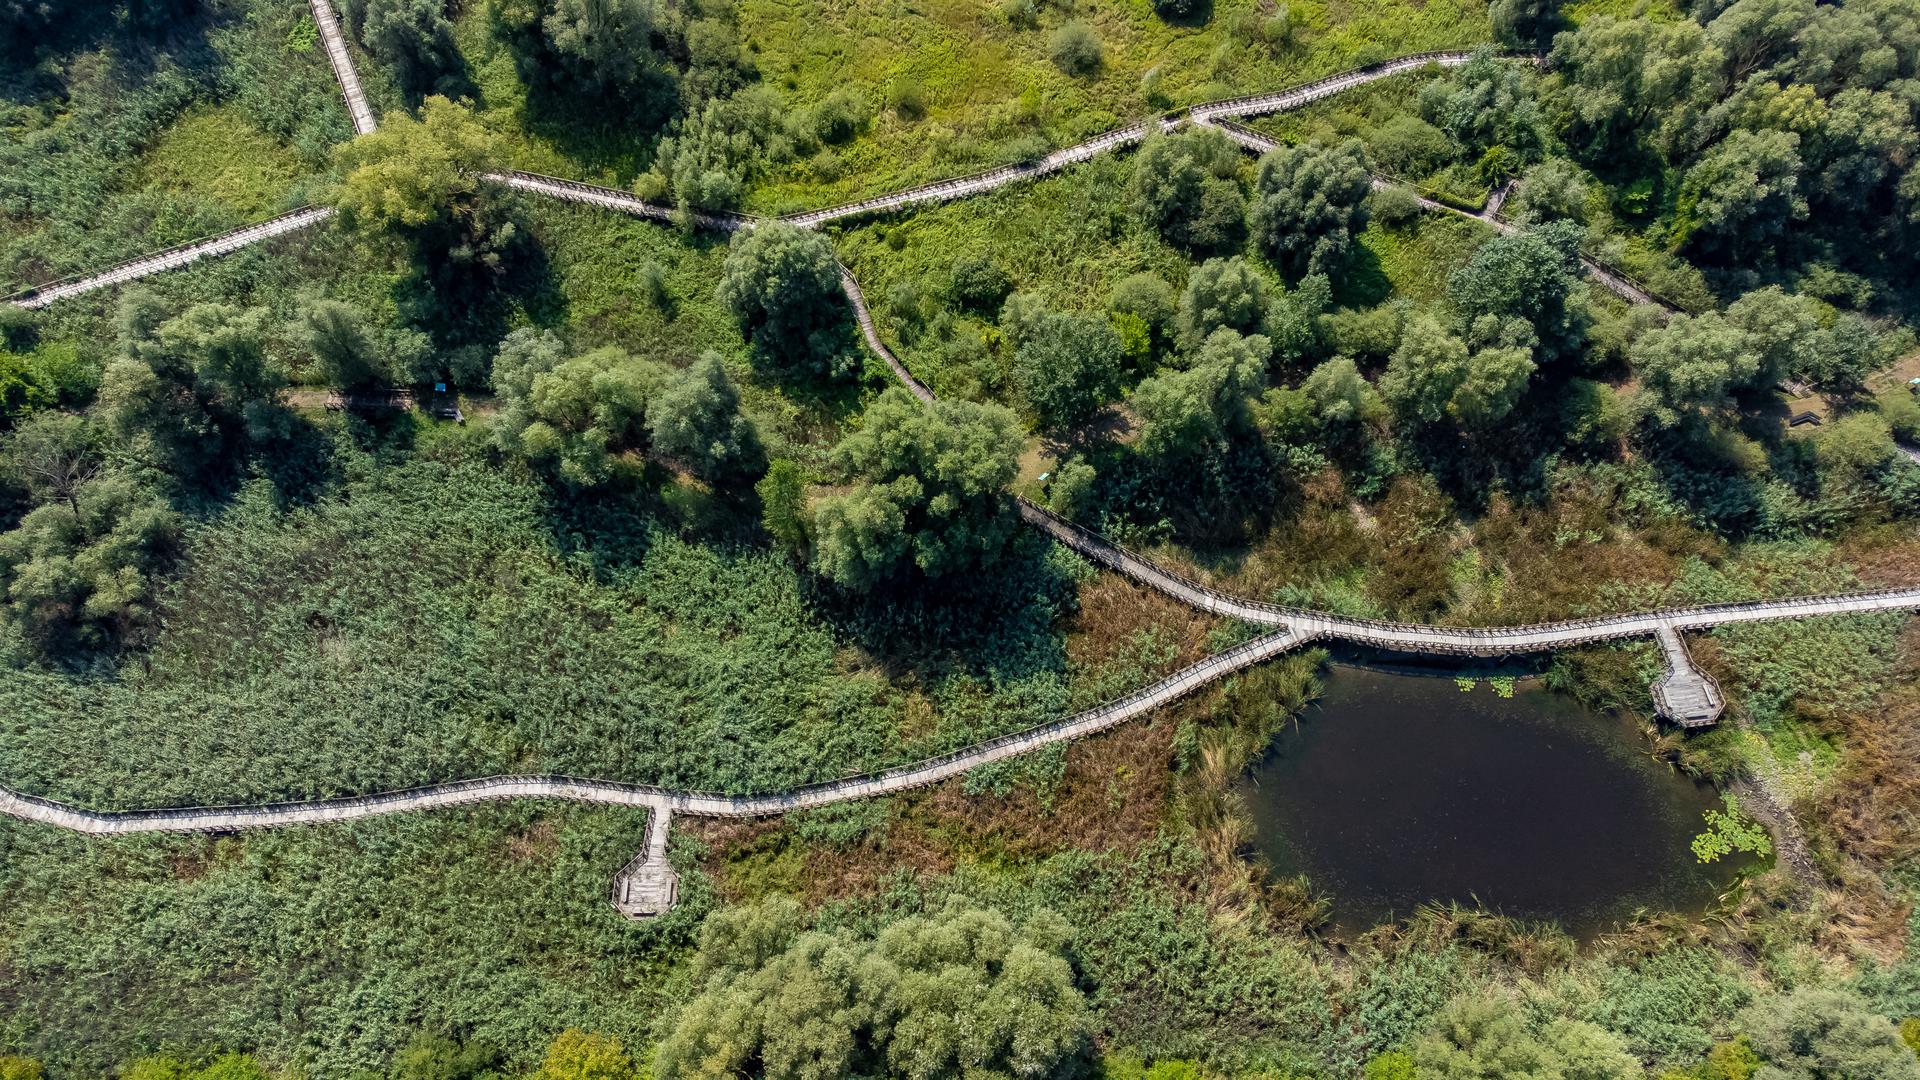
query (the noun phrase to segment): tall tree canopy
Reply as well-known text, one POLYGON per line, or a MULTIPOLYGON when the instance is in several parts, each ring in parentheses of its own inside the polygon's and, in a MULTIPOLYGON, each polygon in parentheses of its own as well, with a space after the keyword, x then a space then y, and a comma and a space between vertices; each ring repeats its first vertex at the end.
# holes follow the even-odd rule
POLYGON ((1260 158, 1249 222, 1254 244, 1293 280, 1309 273, 1335 275, 1343 268, 1350 240, 1367 222, 1371 176, 1364 149, 1356 139, 1332 146, 1316 144, 1280 148, 1260 158))
POLYGON ((718 299, 732 311, 759 355, 773 365, 811 375, 846 376, 858 370, 858 357, 845 337, 849 313, 840 286, 838 266, 831 242, 821 234, 776 221, 734 234, 717 291, 718 299))
POLYGON ((869 407, 858 430, 847 436, 833 451, 833 463, 853 480, 853 490, 823 498, 813 507, 814 565, 823 575, 854 588, 872 587, 913 567, 932 577, 995 563, 1017 525, 1006 498, 1024 441, 1016 417, 1002 406, 944 399, 927 407, 902 388, 891 387, 869 407))
POLYGON ((1242 151, 1215 128, 1195 127, 1174 135, 1150 136, 1135 158, 1132 192, 1136 212, 1171 243, 1195 252, 1212 252, 1235 246, 1244 224, 1246 204, 1236 177, 1242 151))
POLYGON ((1064 1078, 1082 1073, 1090 1028, 1090 1012, 1063 951, 1068 929, 1058 917, 1041 911, 1017 926, 1000 913, 956 901, 938 912, 904 919, 869 939, 846 931, 804 931, 797 904, 778 899, 709 916, 695 966, 705 988, 684 1010, 660 1047, 655 1064, 660 1080, 718 1080, 751 1072, 775 1080, 837 1080, 849 1076, 1064 1078))

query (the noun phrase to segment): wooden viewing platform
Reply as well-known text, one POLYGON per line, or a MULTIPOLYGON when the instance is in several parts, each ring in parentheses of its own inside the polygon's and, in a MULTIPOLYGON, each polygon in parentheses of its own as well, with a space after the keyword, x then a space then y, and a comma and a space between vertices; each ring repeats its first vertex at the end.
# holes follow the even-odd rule
POLYGON ((1695 665, 1679 632, 1671 626, 1663 626, 1655 633, 1663 654, 1665 672, 1652 686, 1652 696, 1657 712, 1666 719, 1682 727, 1693 728, 1711 726, 1719 720, 1725 709, 1724 697, 1716 680, 1695 665))

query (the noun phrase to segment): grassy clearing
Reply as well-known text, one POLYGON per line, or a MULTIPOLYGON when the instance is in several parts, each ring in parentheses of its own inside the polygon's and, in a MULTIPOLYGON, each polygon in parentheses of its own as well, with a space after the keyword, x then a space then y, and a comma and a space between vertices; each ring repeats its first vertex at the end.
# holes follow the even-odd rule
POLYGON ((1290 6, 1290 40, 1269 45, 1265 35, 1278 33, 1271 7, 1252 0, 1222 0, 1200 27, 1169 25, 1154 15, 1147 0, 1042 5, 1035 26, 1023 29, 980 0, 891 0, 855 7, 823 0, 743 0, 739 9, 743 38, 764 79, 801 108, 842 87, 852 87, 879 104, 896 84, 907 80, 922 88, 926 116, 912 121, 885 112, 866 135, 834 152, 835 166, 824 171, 804 162, 769 180, 755 194, 757 205, 824 205, 993 163, 999 144, 1022 133, 1037 132, 1056 143, 1068 142, 1162 108, 1292 84, 1389 56, 1485 41, 1489 35, 1484 6, 1471 3, 1296 3, 1290 6), (1052 36, 1069 19, 1090 24, 1103 42, 1103 62, 1091 77, 1064 75, 1049 59, 1052 36), (1156 71, 1158 97, 1150 102, 1144 78, 1156 71))
POLYGON ((298 155, 249 123, 237 107, 198 108, 181 117, 156 139, 143 162, 143 187, 175 195, 208 200, 243 218, 256 219, 268 217, 287 205, 288 196, 303 171, 298 155))
POLYGON ((184 25, 163 39, 78 36, 20 76, 21 98, 0 120, 0 218, 0 291, 97 268, 149 251, 228 229, 303 202, 300 180, 322 168, 328 148, 351 132, 324 56, 311 42, 308 6, 299 0, 220 0, 203 21, 184 25))

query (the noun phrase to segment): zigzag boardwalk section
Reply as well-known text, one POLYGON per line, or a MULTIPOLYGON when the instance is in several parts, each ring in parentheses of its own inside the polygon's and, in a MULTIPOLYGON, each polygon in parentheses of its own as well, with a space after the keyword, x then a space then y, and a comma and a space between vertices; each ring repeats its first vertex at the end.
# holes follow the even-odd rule
MULTIPOLYGON (((1472 58, 1468 51, 1421 54, 1339 74, 1286 90, 1194 106, 1185 117, 1167 117, 1134 124, 1054 152, 1034 164, 1009 166, 869 199, 787 216, 784 220, 804 228, 916 204, 950 200, 986 192, 1011 183, 1043 176, 1104 153, 1137 143, 1153 130, 1171 131, 1189 123, 1214 124, 1258 151, 1244 140, 1251 132, 1225 122, 1225 117, 1264 114, 1297 107, 1350 88, 1432 64, 1456 66, 1472 58)), ((484 179, 530 193, 613 210, 663 222, 677 221, 674 210, 647 202, 618 189, 520 171, 505 170, 483 174, 484 179)), ((351 61, 338 16, 329 0, 309 0, 319 32, 358 134, 375 131, 378 125, 351 61)), ((98 273, 19 293, 21 306, 42 307, 57 300, 183 265, 187 261, 169 261, 180 249, 171 249, 98 273)), ((320 219, 315 217, 300 224, 261 232, 282 222, 279 218, 205 241, 196 258, 222 254, 320 219)), ((759 222, 751 216, 713 211, 690 211, 684 217, 697 227, 729 231, 752 228, 759 222)), ((1435 202, 1430 208, 1456 212, 1435 202)), ((321 212, 314 207, 294 214, 321 212)))
POLYGON ((5 299, 21 307, 32 309, 43 308, 56 301, 152 275, 206 258, 224 255, 256 243, 315 225, 330 218, 335 212, 331 207, 306 207, 227 233, 156 252, 94 274, 79 276, 31 288, 5 299))
POLYGON ((377 129, 377 120, 370 106, 352 63, 340 24, 340 19, 329 0, 309 0, 316 26, 321 38, 331 66, 342 91, 356 134, 367 134, 377 129))

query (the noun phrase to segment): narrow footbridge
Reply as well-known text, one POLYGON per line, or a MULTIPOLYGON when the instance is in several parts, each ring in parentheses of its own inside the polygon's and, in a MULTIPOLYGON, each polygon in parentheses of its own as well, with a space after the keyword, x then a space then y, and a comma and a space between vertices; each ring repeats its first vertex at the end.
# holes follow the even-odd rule
POLYGON ((60 300, 127 282, 193 263, 201 259, 224 255, 259 242, 316 225, 334 215, 331 207, 305 207, 229 232, 180 245, 147 255, 99 272, 60 280, 31 288, 5 299, 23 308, 40 309, 60 300))

